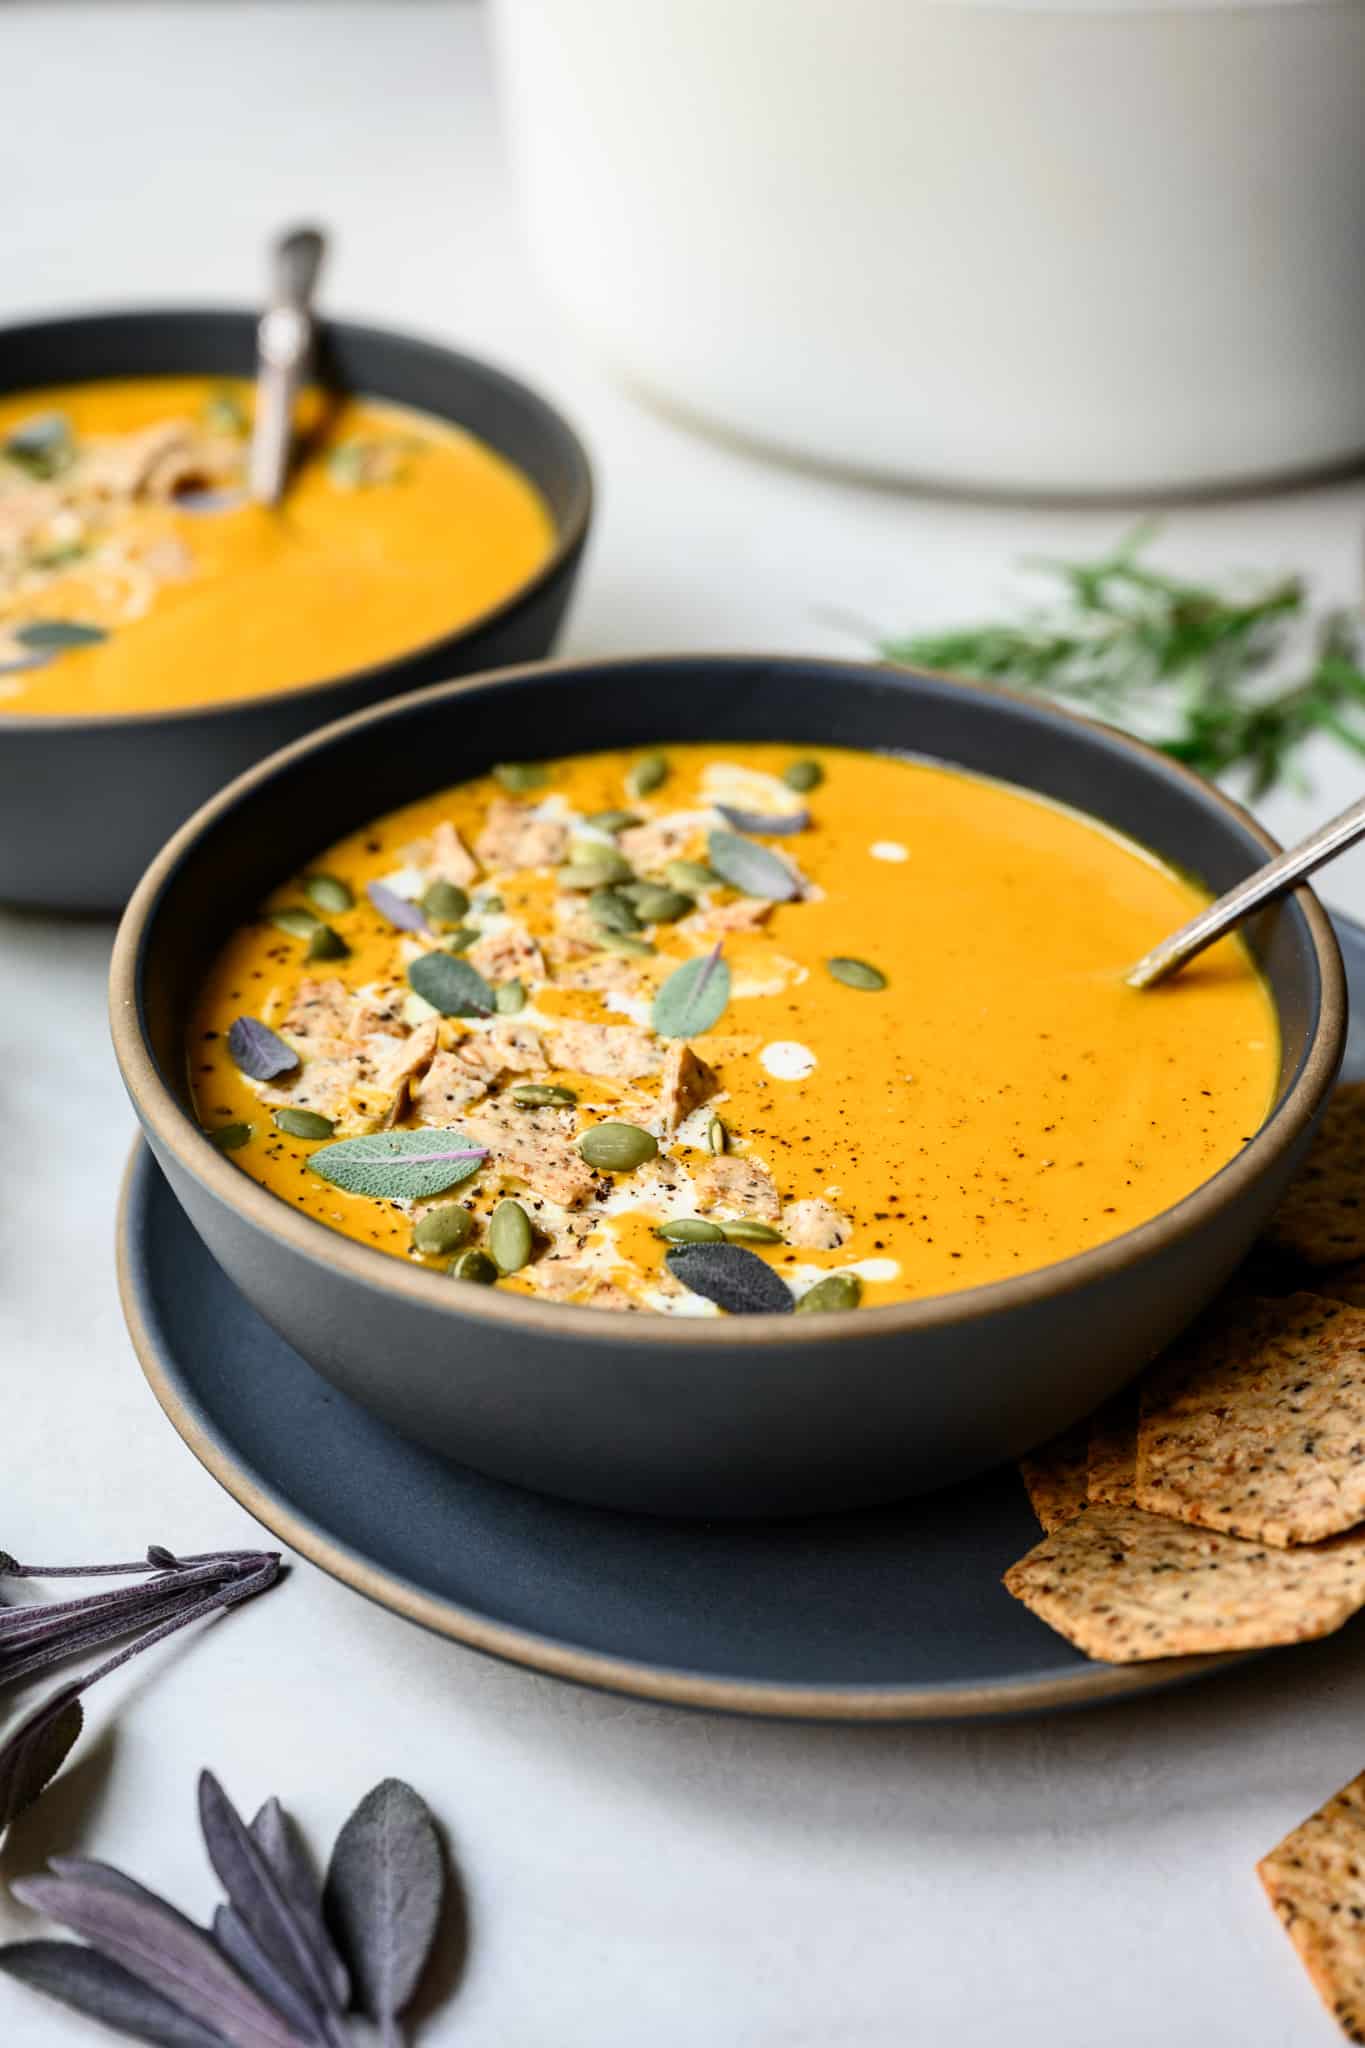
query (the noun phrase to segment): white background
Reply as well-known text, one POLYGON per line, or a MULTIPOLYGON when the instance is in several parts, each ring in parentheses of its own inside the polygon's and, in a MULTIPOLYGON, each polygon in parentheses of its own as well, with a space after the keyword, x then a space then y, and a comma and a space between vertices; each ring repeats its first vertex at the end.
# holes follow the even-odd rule
MULTIPOLYGON (((1255 1858, 1365 1763, 1365 1636, 1357 1631, 1182 1694, 1091 1714, 994 1726, 859 1730, 745 1724, 595 1696, 494 1663, 420 1634, 303 1565, 268 1600, 100 1689, 76 1764, 0 1850, 0 1872, 13 1877, 65 1847, 114 1858, 197 1912, 212 1894, 193 1824, 194 1774, 210 1762, 244 1806, 278 1790, 324 1843, 368 1783, 391 1771, 411 1777, 447 1823, 470 1901, 468 1966, 423 2038, 484 2048, 906 2047, 910 2044, 1281 2048, 1335 2038, 1255 1883, 1255 1858)), ((529 274, 501 151, 479 16, 443 6, 109 5, 0 10, 0 310, 4 315, 179 297, 244 300, 257 289, 263 237, 291 217, 321 217, 336 236, 326 293, 331 309, 416 328, 498 356, 564 402, 596 453, 599 521, 565 650, 581 654, 714 646, 862 651, 832 610, 892 628, 971 617, 997 602, 1021 552, 1099 549, 1124 527, 1130 508, 1074 512, 951 502, 798 474, 688 435, 616 390, 562 329, 529 274)), ((76 1560, 133 1554, 149 1539, 192 1550, 252 1540, 255 1526, 192 1461, 143 1388, 116 1307, 111 1246, 114 1196, 132 1128, 104 1038, 107 924, 0 913, 0 1543, 21 1556, 76 1560)), ((1307 569, 1324 599, 1359 596, 1365 487, 1351 483, 1170 512, 1163 547, 1181 568, 1307 569)), ((84 2024, 0 1984, 0 2042, 26 2048, 97 2038, 84 2024)), ((1266 809, 1283 837, 1358 793, 1352 766, 1320 762, 1315 794, 1266 809)), ((1365 912, 1365 867, 1344 862, 1324 887, 1328 898, 1365 912)), ((33 1918, 2 1903, 0 1935, 35 1932, 33 1918)))

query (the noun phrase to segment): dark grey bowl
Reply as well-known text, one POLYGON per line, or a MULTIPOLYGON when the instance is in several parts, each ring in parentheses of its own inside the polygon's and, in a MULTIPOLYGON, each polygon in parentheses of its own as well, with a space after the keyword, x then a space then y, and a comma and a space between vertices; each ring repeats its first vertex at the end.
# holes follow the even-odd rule
MULTIPOLYGON (((317 373, 322 382, 408 404, 468 428, 527 474, 549 502, 558 535, 553 553, 538 572, 501 604, 472 622, 388 662, 308 682, 288 691, 173 712, 157 711, 112 717, 0 715, 0 902, 70 910, 121 910, 149 859, 188 815, 230 779, 306 732, 365 707, 448 677, 539 658, 551 648, 566 607, 590 522, 592 490, 587 455, 567 422, 537 394, 491 365, 417 338, 344 322, 326 322, 321 331, 317 373)), ((0 329, 0 392, 108 377, 167 375, 251 375, 255 350, 255 313, 174 309, 61 318, 0 329)))
POLYGON ((771 1515, 886 1501, 959 1480, 1028 1449, 1114 1392, 1205 1305, 1250 1247, 1306 1145, 1340 1064, 1346 1017, 1341 959, 1325 912, 1307 889, 1263 919, 1253 939, 1274 993, 1285 1048, 1277 1102, 1265 1124, 1233 1162, 1176 1207, 1106 1245, 1033 1274, 936 1299, 846 1315, 702 1320, 605 1314, 457 1284, 331 1233, 261 1188, 202 1137, 188 1108, 183 1044, 187 1012, 212 951, 273 884, 334 838, 399 804, 534 748, 544 754, 679 740, 764 739, 916 752, 1008 779, 1095 814, 1221 890, 1261 861, 1274 843, 1238 808, 1200 779, 1129 739, 1033 701, 906 672, 795 658, 693 657, 550 665, 452 684, 349 719, 265 762, 203 808, 160 855, 137 890, 115 943, 111 995, 115 1052, 150 1144, 197 1231, 250 1303, 322 1374, 406 1435, 500 1478, 593 1503, 654 1513, 771 1515))

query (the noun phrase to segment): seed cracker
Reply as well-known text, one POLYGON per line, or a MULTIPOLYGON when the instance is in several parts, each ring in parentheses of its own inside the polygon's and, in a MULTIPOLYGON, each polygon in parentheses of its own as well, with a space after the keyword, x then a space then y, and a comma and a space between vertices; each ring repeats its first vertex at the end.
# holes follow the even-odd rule
POLYGON ((1088 1425, 1084 1421, 1063 1432, 1019 1461, 1019 1469, 1032 1506, 1044 1531, 1052 1531, 1068 1520, 1086 1504, 1086 1482, 1088 1425))
POLYGON ((1365 1258, 1365 1081, 1339 1086, 1329 1103, 1322 1124, 1305 1160, 1271 1219, 1266 1234, 1271 1244, 1315 1267, 1336 1265, 1365 1258))
POLYGON ((1135 1504, 1138 1408, 1138 1392, 1136 1386, 1123 1389, 1093 1413, 1090 1419, 1087 1464, 1087 1496, 1090 1502, 1118 1506, 1135 1504))
POLYGON ((1314 1294, 1300 1293, 1276 1299, 1249 1299, 1228 1304, 1161 1360, 1143 1385, 1137 1464, 1136 1505, 1152 1512, 1279 1546, 1316 1542, 1365 1521, 1365 1311, 1314 1294))
POLYGON ((1004 1574, 1005 1589, 1082 1651, 1098 1660, 1119 1664, 1198 1653, 1253 1649, 1317 1638, 1335 1631, 1365 1604, 1365 1535, 1355 1533, 1312 1548, 1278 1550, 1127 1507, 1090 1506, 1044 1539, 1004 1574))
POLYGON ((1270 1902, 1294 1944, 1314 1986, 1350 2042, 1365 2043, 1365 1773, 1361 1774, 1294 1830, 1256 1866, 1270 1902))

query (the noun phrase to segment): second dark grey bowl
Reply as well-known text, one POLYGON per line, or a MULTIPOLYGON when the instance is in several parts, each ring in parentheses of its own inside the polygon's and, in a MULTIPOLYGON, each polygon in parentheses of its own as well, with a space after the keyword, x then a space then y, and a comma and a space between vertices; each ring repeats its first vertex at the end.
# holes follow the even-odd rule
POLYGON ((1186 771, 1130 740, 1038 703, 911 673, 813 660, 701 657, 539 667, 432 690, 337 725, 260 766, 203 809, 161 854, 131 902, 115 947, 111 994, 114 1042, 127 1085, 153 1150, 199 1234, 246 1297, 318 1371, 402 1432, 471 1466, 533 1488, 607 1506, 657 1513, 768 1515, 885 1501, 959 1480, 1033 1446, 1106 1398, 1193 1318, 1246 1254, 1300 1157, 1335 1077, 1345 1033, 1342 963, 1325 913, 1307 890, 1263 920, 1254 940, 1275 998, 1284 1047, 1277 1101, 1266 1123, 1231 1163, 1180 1204, 1112 1242, 1033 1274, 936 1299, 837 1316, 694 1319, 611 1315, 452 1282, 332 1233, 265 1191, 201 1136, 189 1107, 184 1046, 187 1011, 213 951, 268 890, 331 841, 395 806, 512 757, 684 740, 767 740, 914 752, 1006 779, 1098 816, 1221 891, 1262 860, 1273 843, 1236 806, 1186 771))
MULTIPOLYGON (((120 911, 151 856, 194 809, 237 774, 304 733, 384 699, 449 677, 539 658, 552 647, 577 571, 591 515, 591 479, 586 455, 569 425, 538 395, 487 363, 415 337, 342 322, 326 322, 321 329, 317 375, 328 385, 406 404, 466 428, 519 468, 541 490, 555 521, 556 543, 544 566, 483 616, 381 664, 314 680, 300 678, 301 687, 174 711, 82 716, 0 715, 0 903, 79 911, 120 911)), ((160 375, 247 376, 253 371, 256 316, 245 312, 194 309, 99 314, 0 328, 0 393, 93 379, 160 375)))

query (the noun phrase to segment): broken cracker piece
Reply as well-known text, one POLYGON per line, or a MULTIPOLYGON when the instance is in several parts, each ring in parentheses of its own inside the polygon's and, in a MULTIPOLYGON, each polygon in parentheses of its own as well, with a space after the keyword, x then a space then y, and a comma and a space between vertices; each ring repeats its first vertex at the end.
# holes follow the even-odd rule
POLYGON ((1256 1866, 1269 1900, 1294 1944, 1314 1986, 1349 2040, 1365 2043, 1365 1776, 1363 1772, 1293 1831, 1256 1866))

